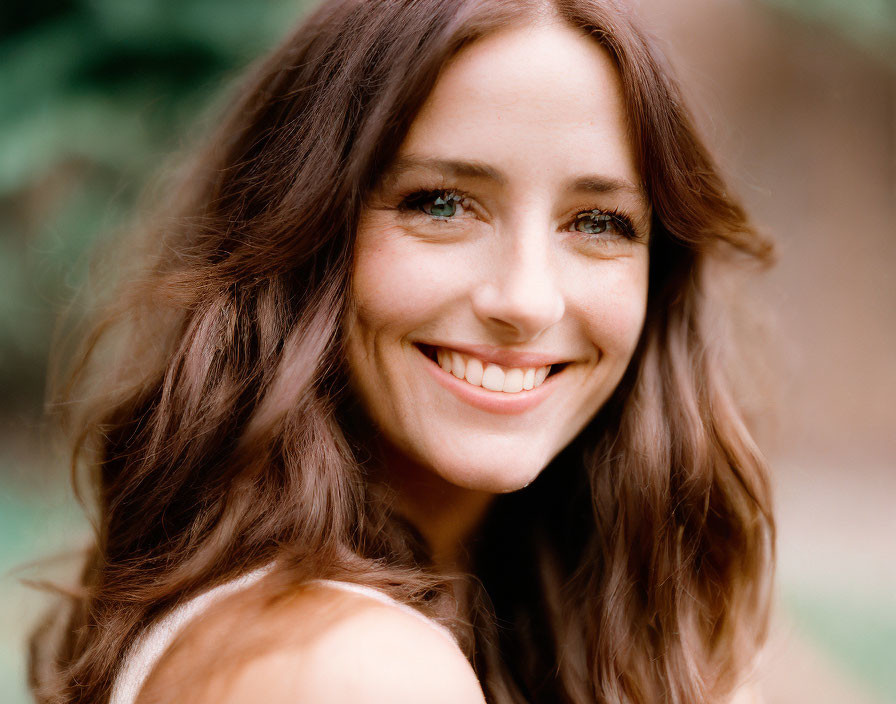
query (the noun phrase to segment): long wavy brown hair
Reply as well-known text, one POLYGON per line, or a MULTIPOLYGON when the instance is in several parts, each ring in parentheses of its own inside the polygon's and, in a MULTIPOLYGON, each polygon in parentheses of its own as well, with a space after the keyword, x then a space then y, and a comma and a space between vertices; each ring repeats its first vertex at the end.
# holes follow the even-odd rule
POLYGON ((118 287, 84 337, 57 404, 73 433, 73 465, 95 490, 96 536, 76 589, 32 638, 31 683, 39 703, 104 703, 130 643, 179 602, 257 567, 275 563, 283 590, 322 576, 376 585, 455 629, 490 702, 722 702, 739 680, 765 636, 774 541, 766 465, 745 426, 722 363, 717 301, 708 288, 725 262, 769 261, 772 247, 750 224, 698 137, 671 74, 631 11, 613 0, 389 0, 327 0, 243 80, 224 120, 195 156, 139 239, 129 241, 118 287), (635 355, 617 391, 576 439, 524 490, 497 497, 472 546, 474 567, 466 577, 437 574, 420 534, 393 512, 384 489, 368 479, 369 454, 346 378, 341 338, 358 216, 449 58, 478 38, 547 13, 587 33, 613 57, 621 78, 632 141, 653 212, 647 320, 635 355), (467 579, 474 596, 459 614, 446 607, 452 579, 467 579))

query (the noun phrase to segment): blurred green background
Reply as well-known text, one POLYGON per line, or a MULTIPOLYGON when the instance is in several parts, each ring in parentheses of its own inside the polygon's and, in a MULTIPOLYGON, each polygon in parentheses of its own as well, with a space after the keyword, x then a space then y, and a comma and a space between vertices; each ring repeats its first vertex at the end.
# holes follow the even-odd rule
MULTIPOLYGON (((92 250, 126 225, 142 186, 166 158, 196 136, 197 118, 218 100, 231 80, 284 34, 306 3, 269 0, 11 0, 0 8, 0 434, 0 696, 8 704, 25 703, 23 637, 46 601, 19 583, 20 577, 72 574, 71 562, 29 569, 22 564, 81 546, 90 533, 70 490, 63 448, 55 446, 42 420, 47 359, 56 317, 83 286, 92 250)), ((760 220, 782 238, 783 269, 811 279, 811 270, 788 267, 787 258, 803 250, 793 208, 814 209, 815 200, 794 205, 802 172, 792 172, 794 134, 805 134, 810 121, 818 127, 817 143, 843 147, 849 168, 825 163, 824 150, 813 168, 839 170, 841 178, 850 178, 850 168, 884 184, 872 204, 882 215, 868 227, 879 236, 869 256, 896 265, 892 244, 880 249, 883 234, 892 239, 892 198, 896 196, 896 80, 896 7, 891 0, 789 0, 667 3, 641 2, 687 81, 702 86, 693 97, 722 118, 705 120, 711 140, 735 173, 748 173, 739 184, 760 220), (788 108, 807 86, 820 85, 814 100, 832 115, 851 100, 848 87, 827 92, 833 70, 820 59, 833 53, 834 67, 850 67, 837 81, 858 77, 878 99, 856 99, 839 122, 788 108), (880 177, 847 159, 865 149, 849 131, 849 110, 881 119, 854 125, 885 153, 880 177), (782 67, 791 77, 787 86, 777 74, 782 67)), ((781 618, 786 635, 770 656, 779 661, 765 680, 769 702, 896 701, 896 602, 893 572, 872 573, 849 561, 857 542, 869 551, 868 565, 895 562, 896 526, 892 523, 893 446, 877 431, 861 443, 870 450, 858 457, 840 445, 829 447, 808 432, 794 432, 795 442, 777 443, 782 524, 781 618), (849 522, 840 552, 829 552, 825 529, 811 519, 823 505, 835 523, 846 495, 862 518, 849 522), (866 512, 869 499, 849 476, 866 476, 888 500, 866 512), (826 678, 825 695, 812 694, 812 685, 826 678)), ((799 396, 825 375, 820 362, 801 371, 808 380, 792 391, 796 416, 816 401, 799 396)), ((855 211, 827 214, 834 231, 855 222, 855 211)), ((799 293, 785 294, 795 319, 806 320, 799 293)), ((790 331, 805 338, 802 349, 813 348, 813 327, 790 331)), ((892 429, 892 415, 876 415, 870 426, 892 429)), ((772 296, 793 285, 793 276, 771 284, 772 296)), ((896 333, 891 317, 883 316, 887 341, 896 333)), ((874 415, 876 399, 859 400, 874 415)), ((832 271, 837 265, 836 246, 828 260, 832 271)), ((871 264, 859 277, 878 276, 871 264)), ((842 388, 856 389, 855 379, 846 379, 842 388)))

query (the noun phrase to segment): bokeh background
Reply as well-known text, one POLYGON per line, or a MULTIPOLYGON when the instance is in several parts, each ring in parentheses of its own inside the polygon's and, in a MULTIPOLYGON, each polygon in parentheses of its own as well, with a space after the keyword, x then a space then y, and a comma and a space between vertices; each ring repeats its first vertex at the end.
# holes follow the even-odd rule
MULTIPOLYGON (((896 0, 640 0, 641 10, 683 81, 707 139, 755 218, 780 243, 777 268, 753 280, 741 295, 747 308, 759 303, 772 312, 762 344, 748 348, 772 369, 775 403, 760 438, 773 464, 779 526, 779 566, 774 633, 758 675, 769 704, 896 703, 896 207, 896 0)), ((72 575, 73 562, 62 560, 34 568, 25 563, 80 548, 90 531, 70 488, 66 460, 42 421, 47 357, 57 314, 82 290, 92 249, 114 239, 133 213, 138 193, 168 156, 196 138, 234 77, 282 36, 307 4, 299 0, 8 0, 0 8, 0 700, 24 704, 24 637, 48 602, 20 582, 27 577, 72 575)))

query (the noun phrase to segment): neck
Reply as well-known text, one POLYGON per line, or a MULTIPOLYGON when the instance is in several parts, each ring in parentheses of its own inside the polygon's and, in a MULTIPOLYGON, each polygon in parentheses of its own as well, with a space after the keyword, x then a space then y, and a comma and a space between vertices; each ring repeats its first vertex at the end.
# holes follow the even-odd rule
POLYGON ((491 493, 457 486, 439 476, 435 471, 412 460, 395 448, 381 443, 379 469, 382 480, 397 493, 397 510, 415 526, 428 544, 436 569, 443 572, 470 571, 468 545, 495 497, 491 493))

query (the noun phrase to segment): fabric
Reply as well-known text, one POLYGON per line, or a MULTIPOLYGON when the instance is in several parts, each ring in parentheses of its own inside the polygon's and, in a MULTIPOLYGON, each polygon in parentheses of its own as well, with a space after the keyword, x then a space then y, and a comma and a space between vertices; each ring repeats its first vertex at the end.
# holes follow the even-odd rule
MULTIPOLYGON (((203 593, 175 609, 153 625, 138 639, 130 650, 114 680, 110 704, 133 704, 153 667, 181 630, 193 619, 200 615, 216 602, 254 584, 270 571, 270 566, 255 571, 203 593)), ((315 580, 314 583, 366 596, 387 605, 393 606, 422 620, 445 636, 456 646, 457 641, 449 630, 408 605, 398 602, 379 590, 362 585, 331 580, 315 580)))

